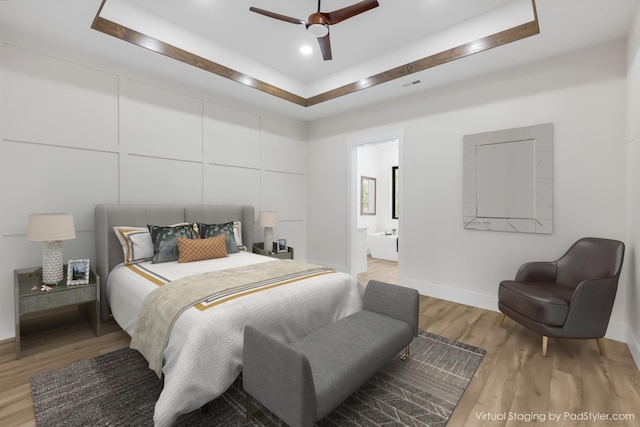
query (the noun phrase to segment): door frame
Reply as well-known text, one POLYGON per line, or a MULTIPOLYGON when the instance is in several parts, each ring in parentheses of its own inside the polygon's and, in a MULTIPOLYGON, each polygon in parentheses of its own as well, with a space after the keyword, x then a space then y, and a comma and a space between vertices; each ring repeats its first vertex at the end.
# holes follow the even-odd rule
MULTIPOLYGON (((399 192, 399 204, 398 235, 401 235, 404 211, 404 151, 405 129, 392 129, 394 130, 383 131, 355 136, 347 140, 347 237, 347 271, 353 275, 352 266, 354 265, 352 249, 353 242, 356 237, 357 231, 358 200, 357 187, 358 146, 376 144, 394 140, 398 141, 399 192)), ((404 239, 399 239, 398 257, 399 277, 403 243, 404 239)))

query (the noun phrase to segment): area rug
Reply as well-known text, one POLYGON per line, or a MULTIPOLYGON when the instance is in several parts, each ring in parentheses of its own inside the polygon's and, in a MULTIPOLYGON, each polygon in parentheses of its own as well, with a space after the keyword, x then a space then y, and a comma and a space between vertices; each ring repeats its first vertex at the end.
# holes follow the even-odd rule
MULTIPOLYGON (((358 390, 331 414, 319 422, 318 426, 444 426, 452 413, 485 354, 485 350, 429 333, 422 330, 411 346, 411 358, 403 362, 397 357, 358 390)), ((163 384, 149 368, 147 363, 137 351, 126 348, 32 377, 31 383, 37 426, 152 426, 154 406, 163 384)), ((180 416, 177 426, 277 426, 279 421, 265 409, 250 423, 246 421, 245 412, 246 401, 240 377, 223 395, 209 404, 208 411, 199 410, 180 416)))

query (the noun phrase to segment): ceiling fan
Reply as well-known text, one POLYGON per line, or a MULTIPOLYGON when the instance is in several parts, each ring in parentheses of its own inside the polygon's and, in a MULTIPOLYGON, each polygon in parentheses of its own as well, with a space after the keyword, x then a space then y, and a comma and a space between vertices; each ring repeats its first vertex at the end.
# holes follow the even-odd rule
POLYGON ((318 0, 318 8, 317 12, 310 15, 307 21, 290 17, 254 7, 250 7, 250 11, 258 13, 279 20, 295 24, 303 24, 311 35, 317 38, 322 54, 324 60, 331 60, 332 56, 329 32, 329 26, 333 25, 377 7, 379 6, 378 0, 365 0, 347 7, 330 12, 320 12, 321 0, 318 0))

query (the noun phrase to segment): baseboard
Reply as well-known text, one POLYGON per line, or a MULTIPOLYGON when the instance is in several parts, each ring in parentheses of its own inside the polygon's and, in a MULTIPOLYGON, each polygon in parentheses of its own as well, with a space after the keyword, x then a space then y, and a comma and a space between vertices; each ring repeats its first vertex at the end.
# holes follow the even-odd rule
POLYGON ((426 295, 441 299, 498 312, 497 295, 491 295, 439 285, 408 279, 402 278, 399 282, 405 286, 411 287, 417 289, 421 295, 426 295))
POLYGON ((349 274, 351 274, 347 271, 347 267, 343 265, 335 265, 327 263, 326 262, 307 259, 307 260, 301 262, 306 262, 308 263, 317 265, 333 269, 339 272, 343 272, 349 274))
POLYGON ((640 369, 640 340, 635 336, 630 328, 626 325, 627 334, 627 338, 625 341, 627 344, 631 353, 637 368, 640 369))
POLYGON ((608 327, 605 337, 606 338, 622 342, 628 343, 629 336, 630 332, 629 328, 625 324, 618 322, 614 321, 610 321, 608 327))

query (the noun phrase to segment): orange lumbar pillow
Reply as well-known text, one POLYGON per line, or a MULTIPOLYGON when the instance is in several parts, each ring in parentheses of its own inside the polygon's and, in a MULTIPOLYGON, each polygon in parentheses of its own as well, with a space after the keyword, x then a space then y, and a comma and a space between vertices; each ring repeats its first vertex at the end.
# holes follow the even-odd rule
POLYGON ((226 246, 226 236, 222 234, 214 237, 202 239, 196 239, 176 238, 179 253, 178 262, 182 263, 202 260, 220 258, 228 256, 226 246))

